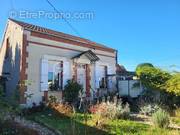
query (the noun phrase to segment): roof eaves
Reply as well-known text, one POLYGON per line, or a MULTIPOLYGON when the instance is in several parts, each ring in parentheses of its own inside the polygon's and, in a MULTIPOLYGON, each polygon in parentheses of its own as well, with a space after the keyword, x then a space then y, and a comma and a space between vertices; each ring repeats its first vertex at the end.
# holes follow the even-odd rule
POLYGON ((60 32, 49 29, 39 26, 31 24, 29 24, 24 22, 18 21, 10 18, 8 19, 14 22, 22 27, 26 30, 35 32, 44 34, 57 37, 62 38, 64 39, 73 41, 81 43, 88 44, 92 46, 92 48, 94 47, 98 47, 103 48, 110 49, 114 51, 117 51, 114 49, 106 46, 92 41, 84 38, 78 37, 68 34, 67 34, 60 32), (64 34, 64 36, 60 36, 56 34, 51 34, 53 33, 48 32, 48 30, 52 32, 64 34), (43 29, 43 33, 42 31, 35 30, 38 28, 34 29, 32 28, 34 27, 38 27, 43 29), (67 36, 71 36, 69 38, 65 37, 67 36), (75 38, 79 38, 77 40, 73 39, 75 38), (30 25, 32 26, 27 26, 30 25), (82 41, 85 40, 87 41, 82 41), (81 42, 80 40, 81 38, 81 42), (73 38, 70 38, 71 37, 73 38))

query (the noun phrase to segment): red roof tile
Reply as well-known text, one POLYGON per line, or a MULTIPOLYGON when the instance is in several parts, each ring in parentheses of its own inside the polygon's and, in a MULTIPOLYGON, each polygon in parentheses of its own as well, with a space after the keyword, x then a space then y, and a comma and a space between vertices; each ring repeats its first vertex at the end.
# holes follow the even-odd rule
POLYGON ((96 46, 108 49, 115 51, 114 49, 108 47, 101 44, 99 44, 95 42, 91 41, 87 39, 82 38, 75 36, 71 35, 56 31, 49 29, 39 26, 31 24, 16 20, 12 19, 8 19, 16 23, 21 26, 25 29, 27 30, 36 32, 50 35, 52 36, 61 37, 61 38, 75 41, 87 44, 94 46, 96 46))

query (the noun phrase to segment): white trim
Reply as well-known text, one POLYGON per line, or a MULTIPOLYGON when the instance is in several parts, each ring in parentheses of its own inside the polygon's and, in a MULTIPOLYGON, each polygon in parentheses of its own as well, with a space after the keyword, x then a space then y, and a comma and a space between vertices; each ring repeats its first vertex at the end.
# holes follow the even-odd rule
POLYGON ((98 66, 109 66, 109 63, 103 62, 96 62, 95 64, 98 66))
POLYGON ((80 56, 79 58, 75 58, 74 60, 76 63, 85 64, 91 64, 91 62, 88 57, 87 57, 84 55, 80 56))
POLYGON ((60 61, 64 61, 62 62, 67 61, 67 58, 66 57, 62 57, 54 55, 44 55, 43 58, 50 60, 54 61, 52 60, 60 61))

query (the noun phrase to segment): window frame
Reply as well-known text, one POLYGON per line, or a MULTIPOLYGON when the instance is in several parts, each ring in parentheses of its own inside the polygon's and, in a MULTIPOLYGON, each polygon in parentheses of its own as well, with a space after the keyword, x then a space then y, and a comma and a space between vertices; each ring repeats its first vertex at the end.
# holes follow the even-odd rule
POLYGON ((61 61, 50 60, 48 60, 48 67, 50 65, 49 61, 53 62, 54 61, 54 64, 52 65, 53 67, 53 71, 49 71, 49 67, 48 70, 48 90, 53 91, 59 91, 63 90, 63 61, 59 60, 61 61), (53 73, 52 78, 52 85, 54 85, 54 86, 51 87, 55 87, 56 88, 50 88, 51 86, 50 86, 49 81, 50 83, 49 78, 49 73, 53 73), (60 71, 58 72, 54 71, 57 69, 55 69, 58 64, 60 67, 60 71), (57 83, 54 81, 58 81, 58 86, 57 86, 53 84, 57 83))

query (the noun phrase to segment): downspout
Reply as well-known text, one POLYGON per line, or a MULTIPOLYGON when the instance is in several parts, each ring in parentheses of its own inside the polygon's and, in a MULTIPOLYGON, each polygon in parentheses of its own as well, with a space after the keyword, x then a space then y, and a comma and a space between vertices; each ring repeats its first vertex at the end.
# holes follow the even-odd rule
POLYGON ((128 98, 130 95, 130 87, 129 84, 130 86, 129 82, 130 80, 128 78, 128 98))
POLYGON ((116 88, 119 96, 119 89, 117 76, 117 70, 118 58, 118 50, 115 51, 116 55, 116 73, 115 78, 116 76, 116 88))
POLYGON ((116 54, 116 64, 118 64, 118 50, 115 50, 116 54))

